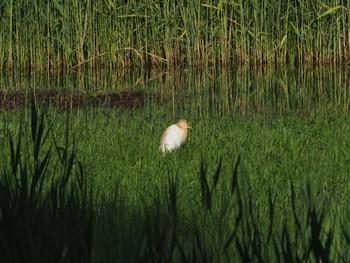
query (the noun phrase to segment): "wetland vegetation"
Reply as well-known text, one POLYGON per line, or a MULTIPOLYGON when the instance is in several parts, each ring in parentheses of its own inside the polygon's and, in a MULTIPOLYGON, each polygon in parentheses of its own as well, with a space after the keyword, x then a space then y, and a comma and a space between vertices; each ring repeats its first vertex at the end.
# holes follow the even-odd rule
MULTIPOLYGON (((38 110, 31 109, 21 103, 16 110, 3 104, 0 136, 2 173, 1 180, 1 254, 5 261, 16 260, 41 261, 50 258, 71 261, 79 260, 104 261, 289 261, 345 261, 349 256, 349 238, 350 232, 348 198, 350 187, 348 180, 350 161, 349 153, 350 139, 349 99, 346 86, 347 74, 342 69, 312 71, 284 70, 274 71, 201 72, 183 71, 158 77, 139 71, 113 78, 114 74, 80 78, 73 74, 62 76, 18 78, 5 93, 14 94, 25 87, 40 87, 28 89, 26 105, 33 105, 32 95, 41 90, 55 92, 65 86, 66 103, 64 108, 54 96, 47 101, 34 96, 38 110), (159 151, 159 139, 166 126, 185 116, 194 129, 184 146, 173 153, 165 156, 159 151), (93 97, 101 94, 111 94, 124 89, 133 94, 143 91, 144 102, 132 107, 107 103, 98 106, 86 104, 74 105, 75 95, 93 97)), ((2 77, 2 83, 11 82, 8 77, 2 77)))
POLYGON ((266 0, 208 1, 193 0, 167 1, 150 0, 111 1, 99 0, 65 1, 57 0, 45 2, 39 1, 10 0, 1 2, 0 8, 0 65, 5 71, 15 69, 28 73, 39 70, 46 71, 58 71, 78 68, 83 65, 90 68, 141 67, 160 67, 173 68, 181 66, 193 66, 214 67, 239 66, 243 64, 298 65, 331 64, 347 64, 349 60, 349 16, 350 0, 341 0, 305 1, 301 0, 277 1, 266 0))
POLYGON ((0 4, 0 86, 0 262, 198 262, 348 262, 350 257, 349 191, 350 155, 349 37, 349 1, 196 1, 46 1, 19 1, 9 0, 0 4), (184 145, 171 154, 161 154, 159 143, 164 129, 184 117, 194 129, 184 145))

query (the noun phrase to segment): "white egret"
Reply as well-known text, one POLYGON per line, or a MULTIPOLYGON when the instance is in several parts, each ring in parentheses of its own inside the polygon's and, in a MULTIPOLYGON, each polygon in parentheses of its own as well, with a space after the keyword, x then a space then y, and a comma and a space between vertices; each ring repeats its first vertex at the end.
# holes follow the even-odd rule
POLYGON ((164 131, 161 141, 160 146, 160 150, 163 152, 167 152, 167 151, 171 152, 181 146, 185 141, 187 137, 188 133, 187 129, 192 129, 192 127, 188 125, 187 121, 183 119, 181 119, 177 123, 170 126, 164 131))

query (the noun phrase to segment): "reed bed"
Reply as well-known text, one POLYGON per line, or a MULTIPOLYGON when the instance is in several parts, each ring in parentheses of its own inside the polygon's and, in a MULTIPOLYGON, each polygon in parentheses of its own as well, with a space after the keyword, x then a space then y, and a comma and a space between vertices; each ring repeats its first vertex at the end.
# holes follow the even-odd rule
POLYGON ((30 73, 34 71, 64 71, 81 67, 98 69, 103 68, 114 69, 118 67, 147 68, 151 67, 174 68, 186 65, 204 67, 222 67, 239 66, 243 64, 258 65, 282 65, 347 64, 349 60, 349 42, 350 37, 349 22, 350 0, 305 1, 293 0, 286 1, 258 0, 218 1, 148 1, 104 1, 100 0, 66 1, 17 1, 12 0, 3 2, 0 6, 0 64, 2 70, 9 71, 16 69, 24 73, 30 73))

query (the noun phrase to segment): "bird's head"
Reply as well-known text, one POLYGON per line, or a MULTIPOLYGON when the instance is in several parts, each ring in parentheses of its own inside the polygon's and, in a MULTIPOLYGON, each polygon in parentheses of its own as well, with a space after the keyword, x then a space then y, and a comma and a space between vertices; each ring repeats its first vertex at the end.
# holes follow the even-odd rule
POLYGON ((189 126, 186 120, 182 119, 180 120, 179 120, 177 124, 180 128, 190 129, 194 130, 193 129, 190 125, 189 126))

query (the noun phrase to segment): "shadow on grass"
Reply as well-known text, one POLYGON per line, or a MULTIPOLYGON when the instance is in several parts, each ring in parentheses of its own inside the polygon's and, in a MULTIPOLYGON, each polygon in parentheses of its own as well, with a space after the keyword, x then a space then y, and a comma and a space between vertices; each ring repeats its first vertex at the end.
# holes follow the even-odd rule
POLYGON ((31 127, 31 140, 24 146, 22 142, 22 126, 19 130, 18 138, 15 143, 13 136, 9 136, 10 151, 9 156, 9 165, 1 170, 0 185, 0 256, 1 262, 67 262, 74 261, 89 262, 92 246, 92 227, 93 213, 92 200, 87 188, 82 167, 75 157, 75 148, 68 144, 69 131, 67 127, 65 140, 66 144, 62 147, 58 146, 54 137, 50 137, 50 129, 46 129, 45 114, 38 115, 36 108, 32 102, 31 127))
POLYGON ((178 177, 169 177, 167 185, 167 199, 154 194, 154 206, 140 211, 134 211, 124 204, 117 183, 113 192, 93 200, 92 192, 85 179, 84 170, 80 162, 76 159, 74 142, 69 144, 68 116, 64 144, 60 147, 50 127, 46 129, 46 123, 50 122, 44 113, 39 114, 33 102, 30 132, 30 139, 26 144, 22 144, 23 132, 21 127, 16 141, 13 136, 9 136, 9 155, 8 164, 1 170, 0 185, 0 262, 123 262, 127 261, 156 262, 217 262, 224 261, 247 262, 314 262, 347 261, 349 257, 349 235, 346 228, 337 224, 334 216, 334 224, 328 224, 326 218, 332 217, 325 208, 312 199, 311 182, 305 188, 305 200, 297 199, 294 185, 290 184, 290 220, 280 220, 277 215, 273 197, 270 192, 266 201, 266 212, 263 216, 255 208, 249 177, 241 167, 241 159, 239 155, 234 164, 229 186, 225 188, 218 188, 223 173, 221 159, 213 176, 210 175, 203 159, 199 168, 200 205, 186 214, 180 207, 178 177))

